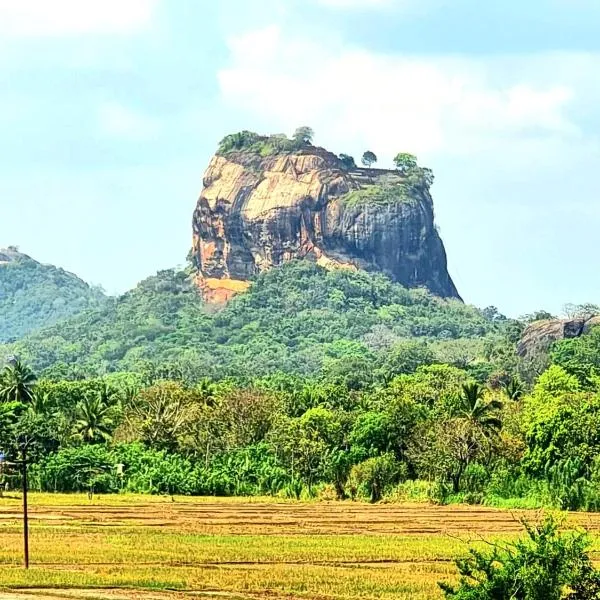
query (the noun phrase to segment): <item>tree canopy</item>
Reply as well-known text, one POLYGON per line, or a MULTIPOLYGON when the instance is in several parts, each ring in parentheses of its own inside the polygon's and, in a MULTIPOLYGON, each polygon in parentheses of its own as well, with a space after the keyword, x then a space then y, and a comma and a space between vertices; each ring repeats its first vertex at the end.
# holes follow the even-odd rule
POLYGON ((377 156, 371 151, 366 151, 363 155, 361 161, 363 165, 370 168, 370 167, 378 161, 377 156))

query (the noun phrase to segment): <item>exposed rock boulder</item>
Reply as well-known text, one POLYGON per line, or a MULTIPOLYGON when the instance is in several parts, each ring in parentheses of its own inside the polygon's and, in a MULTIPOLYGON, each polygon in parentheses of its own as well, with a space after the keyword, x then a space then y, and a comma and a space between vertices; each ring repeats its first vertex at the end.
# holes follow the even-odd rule
POLYGON ((239 282, 247 281, 260 272, 293 259, 310 259, 326 267, 360 268, 380 271, 408 287, 424 286, 441 297, 460 297, 448 273, 445 249, 434 224, 433 204, 427 181, 417 176, 402 176, 396 171, 357 168, 347 172, 336 156, 321 148, 307 145, 299 150, 274 153, 268 156, 252 150, 233 151, 215 155, 204 176, 204 185, 193 219, 194 234, 192 256, 205 297, 216 301, 226 299, 239 290, 239 282))
POLYGON ((600 315, 587 318, 559 319, 553 319, 537 321, 532 323, 525 329, 517 348, 517 353, 524 358, 532 358, 541 354, 545 354, 553 343, 565 339, 569 339, 576 338, 588 333, 594 326, 600 325, 600 315))

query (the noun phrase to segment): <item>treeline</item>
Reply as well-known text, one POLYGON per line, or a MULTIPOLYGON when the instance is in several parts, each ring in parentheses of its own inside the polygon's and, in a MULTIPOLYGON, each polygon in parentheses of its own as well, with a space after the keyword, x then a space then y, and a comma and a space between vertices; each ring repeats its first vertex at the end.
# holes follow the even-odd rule
MULTIPOLYGON (((159 374, 115 374, 93 379, 68 381, 38 380, 21 361, 8 366, 0 379, 0 449, 15 459, 25 443, 32 461, 31 480, 34 488, 47 491, 137 492, 183 494, 246 495, 267 494, 291 498, 430 499, 441 502, 460 501, 495 504, 548 505, 573 509, 600 509, 600 378, 596 375, 600 352, 600 330, 594 330, 588 337, 560 342, 551 353, 550 365, 531 386, 509 371, 495 371, 482 384, 471 371, 446 364, 405 364, 404 371, 356 385, 352 378, 335 376, 303 377, 279 373, 244 381, 203 379, 195 382, 161 379, 159 374)), ((18 474, 8 481, 17 486, 18 474)))

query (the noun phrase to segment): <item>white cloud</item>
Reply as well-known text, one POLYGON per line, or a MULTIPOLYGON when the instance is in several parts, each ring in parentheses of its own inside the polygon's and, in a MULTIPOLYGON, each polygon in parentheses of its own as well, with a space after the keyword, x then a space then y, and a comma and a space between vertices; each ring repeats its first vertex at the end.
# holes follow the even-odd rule
POLYGON ((159 0, 0 0, 0 36, 15 37, 60 36, 84 34, 122 34, 146 28, 152 21, 159 0))
POLYGON ((314 127, 321 142, 352 150, 369 147, 389 160, 399 148, 426 155, 438 152, 469 153, 522 140, 544 140, 579 136, 578 126, 569 119, 568 110, 577 95, 576 82, 569 74, 568 62, 557 72, 548 67, 561 63, 554 57, 526 59, 522 57, 485 59, 473 58, 421 57, 377 54, 337 44, 284 35, 280 28, 273 26, 230 39, 231 65, 219 73, 220 88, 226 102, 263 120, 274 130, 291 130, 299 124, 306 123, 314 127))
POLYGON ((158 134, 160 129, 159 123, 152 119, 117 103, 109 102, 100 106, 98 112, 98 121, 101 135, 111 137, 116 137, 131 140, 146 140, 150 139, 158 134))
POLYGON ((437 178, 434 189, 436 215, 448 253, 451 272, 464 298, 479 305, 495 304, 509 314, 517 315, 544 305, 554 310, 568 300, 592 298, 599 293, 589 282, 589 262, 581 259, 594 254, 592 243, 600 226, 600 210, 594 200, 600 196, 600 183, 591 174, 600 160, 600 92, 596 75, 600 70, 600 53, 547 53, 501 56, 386 55, 348 46, 329 36, 313 40, 305 32, 294 34, 274 26, 230 40, 230 65, 218 74, 223 103, 243 127, 263 132, 293 131, 298 125, 310 125, 316 130, 316 143, 337 152, 346 152, 358 158, 367 148, 379 155, 379 166, 388 166, 397 151, 413 151, 423 164, 433 168, 437 178), (567 279, 556 274, 569 273, 567 279))

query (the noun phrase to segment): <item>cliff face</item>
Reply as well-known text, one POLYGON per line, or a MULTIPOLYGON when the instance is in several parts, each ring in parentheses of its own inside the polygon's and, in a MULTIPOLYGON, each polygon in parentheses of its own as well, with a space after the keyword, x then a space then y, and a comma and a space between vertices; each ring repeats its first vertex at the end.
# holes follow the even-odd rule
POLYGON ((445 249, 434 225, 433 204, 427 185, 417 178, 401 176, 398 172, 369 169, 345 170, 336 156, 320 148, 308 146, 298 151, 265 157, 249 151, 233 152, 213 157, 204 177, 204 185, 193 219, 194 236, 192 254, 205 295, 210 300, 225 300, 247 286, 246 282, 257 273, 290 260, 301 258, 311 259, 326 267, 361 268, 380 271, 408 287, 424 286, 441 297, 460 297, 448 273, 445 249))

